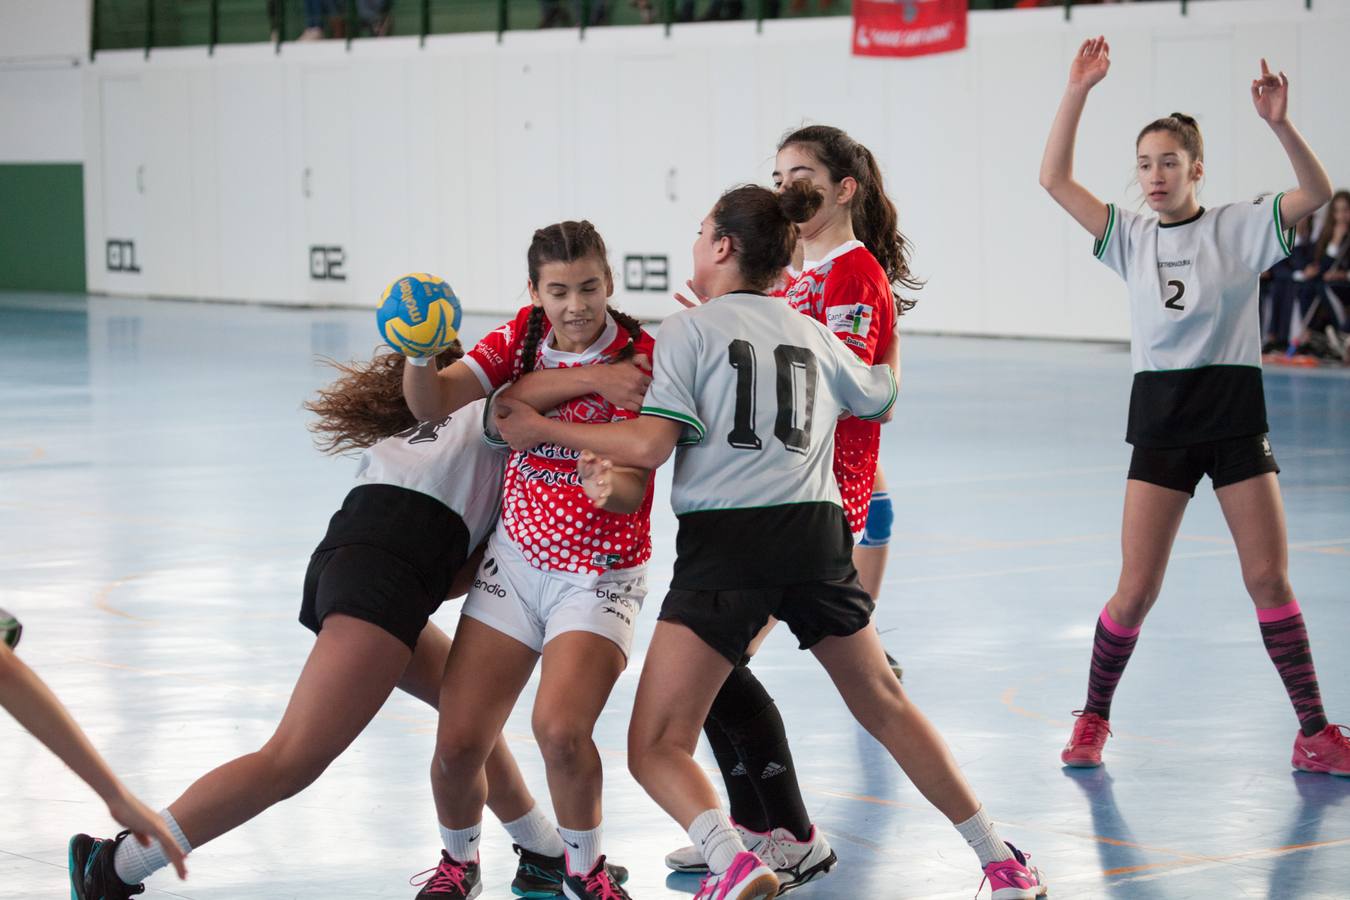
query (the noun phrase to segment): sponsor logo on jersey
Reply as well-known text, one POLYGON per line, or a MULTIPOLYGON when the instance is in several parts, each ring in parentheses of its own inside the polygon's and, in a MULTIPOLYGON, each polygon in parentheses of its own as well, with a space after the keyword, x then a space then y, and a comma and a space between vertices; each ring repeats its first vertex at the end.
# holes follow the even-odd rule
POLYGON ((400 438, 407 438, 408 444, 416 444, 432 442, 436 441, 439 430, 448 425, 452 417, 447 415, 444 419, 437 421, 420 422, 394 436, 400 438))
POLYGON ((486 581, 482 577, 474 579, 473 589, 504 599, 507 595, 505 588, 499 584, 486 581))
POLYGON ((842 334, 857 336, 864 338, 869 334, 872 320, 872 309, 866 305, 860 303, 828 307, 825 311, 825 323, 831 331, 842 334))
POLYGON ((550 468, 541 468, 530 463, 528 459, 522 456, 516 456, 515 468, 521 478, 526 481, 542 483, 549 486, 568 485, 580 487, 581 480, 579 475, 575 469, 565 470, 558 470, 550 468))
POLYGON ((1158 268, 1175 268, 1188 267, 1192 265, 1192 260, 1188 259, 1181 259, 1183 260, 1169 261, 1159 260, 1158 264, 1158 268))
MULTIPOLYGON (((622 560, 622 554, 597 551, 592 554, 591 561, 592 566, 598 568, 607 568, 614 565, 622 560)), ((612 598, 603 598, 606 599, 614 599, 612 598)), ((597 594, 601 593, 597 590, 597 594)))

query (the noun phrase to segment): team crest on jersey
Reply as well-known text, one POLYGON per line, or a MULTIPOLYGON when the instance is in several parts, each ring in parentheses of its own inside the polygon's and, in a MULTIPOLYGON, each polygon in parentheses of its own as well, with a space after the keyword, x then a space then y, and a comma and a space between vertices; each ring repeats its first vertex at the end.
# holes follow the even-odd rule
POLYGON ((825 324, 834 332, 842 334, 865 337, 869 334, 872 320, 872 309, 866 305, 860 303, 834 306, 825 309, 826 319, 825 324))
POLYGON ((452 416, 447 416, 438 421, 419 422, 404 431, 398 433, 393 437, 406 438, 409 444, 417 444, 437 441, 438 431, 450 423, 452 416))

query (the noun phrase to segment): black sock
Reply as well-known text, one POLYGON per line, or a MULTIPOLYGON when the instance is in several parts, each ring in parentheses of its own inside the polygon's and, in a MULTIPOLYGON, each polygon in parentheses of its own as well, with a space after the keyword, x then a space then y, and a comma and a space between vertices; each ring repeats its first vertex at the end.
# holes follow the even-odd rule
POLYGON ((739 824, 763 833, 778 827, 786 828, 799 840, 808 839, 811 826, 798 783, 782 719, 773 700, 748 667, 740 666, 733 669, 713 703, 709 717, 724 733, 731 743, 760 804, 762 817, 756 822, 744 820, 733 812, 733 816, 739 824))
POLYGON ((726 789, 730 805, 730 816, 738 824, 755 831, 763 832, 768 830, 767 819, 758 795, 744 765, 740 759, 736 746, 717 721, 710 716, 705 722, 703 729, 720 769, 726 789))

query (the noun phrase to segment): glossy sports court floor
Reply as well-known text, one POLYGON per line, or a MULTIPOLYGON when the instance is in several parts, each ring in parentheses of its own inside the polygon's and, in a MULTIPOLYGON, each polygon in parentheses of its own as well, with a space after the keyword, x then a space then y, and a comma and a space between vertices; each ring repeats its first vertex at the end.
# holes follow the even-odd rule
MULTIPOLYGON (((1117 696, 1106 769, 1066 772, 1057 757, 1083 693, 1093 623, 1117 576, 1129 359, 1122 346, 907 337, 901 408, 884 433, 883 460, 899 510, 890 567, 877 617, 888 645, 903 660, 910 694, 938 724, 1004 835, 1033 853, 1059 898, 1345 898, 1350 896, 1350 779, 1294 774, 1287 764, 1296 723, 1264 648, 1213 493, 1202 486, 1183 527, 1162 597, 1117 696)), ((52 684, 131 788, 158 809, 207 768, 260 745, 278 718, 312 639, 294 620, 306 558, 347 489, 354 462, 323 458, 311 448, 301 401, 329 376, 315 356, 354 357, 376 343, 368 314, 97 298, 0 296, 0 604, 25 620, 22 656, 52 684)), ((439 843, 426 778, 435 714, 400 695, 313 788, 192 855, 190 881, 155 876, 147 898, 412 898, 406 878, 436 861, 439 843)), ((965 844, 845 713, 820 669, 782 633, 771 639, 756 666, 787 718, 810 807, 842 858, 835 874, 798 892, 800 900, 971 898, 980 874, 965 844)), ((1273 371, 1265 379, 1289 520, 1293 580, 1307 616, 1331 720, 1350 722, 1350 372, 1273 371)), ((10 720, 0 715, 0 897, 65 898, 65 842, 72 831, 112 832, 99 800, 10 720)), ((618 686, 596 735, 607 762, 607 836, 611 856, 632 868, 635 899, 690 895, 697 881, 667 876, 661 857, 684 837, 629 779, 623 761, 625 727, 640 656, 618 686)), ((653 585, 637 646, 649 635, 674 553, 666 476, 659 483, 653 585)), ((487 825, 484 897, 508 897, 513 858, 504 832, 487 825)), ((523 711, 507 727, 531 785, 544 797, 543 775, 523 711)), ((471 316, 464 337, 479 337, 494 321, 471 316)), ((455 604, 438 617, 453 628, 455 604)))

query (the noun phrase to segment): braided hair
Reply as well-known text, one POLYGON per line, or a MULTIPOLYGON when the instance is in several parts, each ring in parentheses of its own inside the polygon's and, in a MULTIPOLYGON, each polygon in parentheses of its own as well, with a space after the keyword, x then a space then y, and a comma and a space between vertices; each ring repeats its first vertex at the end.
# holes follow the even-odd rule
POLYGON ((869 149, 838 128, 821 125, 812 125, 793 130, 780 141, 778 151, 795 144, 803 146, 826 167, 832 181, 838 183, 851 176, 859 186, 851 207, 852 226, 859 239, 880 264, 891 284, 898 315, 914 307, 916 300, 901 298, 897 288, 919 290, 924 284, 910 270, 910 243, 898 229, 898 214, 895 206, 886 193, 879 165, 869 149))
MULTIPOLYGON (((586 220, 576 221, 568 220, 536 230, 527 254, 527 261, 530 283, 538 287, 542 265, 555 262, 571 262, 590 257, 598 258, 603 264, 606 276, 612 282, 612 272, 608 263, 607 249, 603 239, 593 224, 586 220)), ((537 360, 539 342, 544 335, 546 319, 542 306, 534 306, 529 315, 522 343, 522 375, 533 371, 537 360)), ((641 332, 640 323, 635 319, 608 306, 607 311, 619 325, 630 333, 629 345, 619 354, 618 359, 627 359, 633 356, 637 339, 641 332)))

